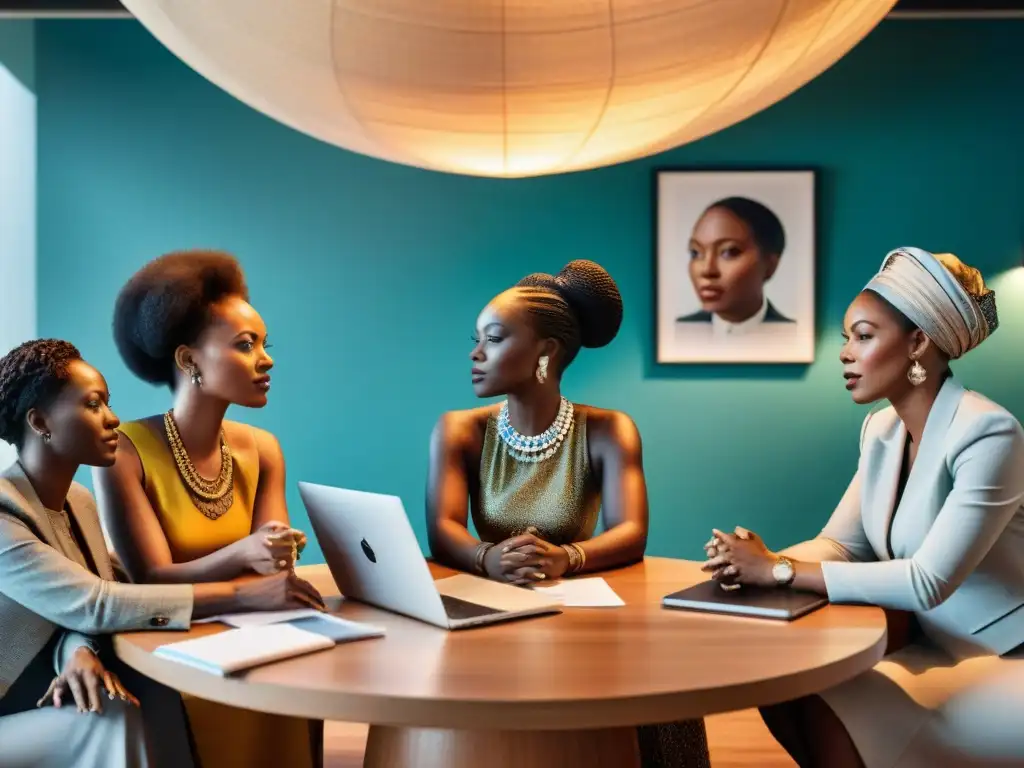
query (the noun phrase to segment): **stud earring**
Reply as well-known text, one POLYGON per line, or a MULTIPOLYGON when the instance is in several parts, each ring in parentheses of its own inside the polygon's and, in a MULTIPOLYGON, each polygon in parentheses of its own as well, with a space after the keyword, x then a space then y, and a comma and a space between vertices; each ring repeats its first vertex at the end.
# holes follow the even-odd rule
POLYGON ((546 380, 548 371, 549 357, 545 355, 539 358, 538 365, 536 372, 536 377, 538 382, 543 384, 546 380))
POLYGON ((203 380, 201 375, 196 367, 192 366, 190 369, 190 376, 192 385, 201 388, 203 385, 203 380))
POLYGON ((918 386, 924 382, 927 378, 927 370, 921 365, 919 361, 914 360, 912 365, 908 371, 907 374, 908 379, 913 386, 918 386))

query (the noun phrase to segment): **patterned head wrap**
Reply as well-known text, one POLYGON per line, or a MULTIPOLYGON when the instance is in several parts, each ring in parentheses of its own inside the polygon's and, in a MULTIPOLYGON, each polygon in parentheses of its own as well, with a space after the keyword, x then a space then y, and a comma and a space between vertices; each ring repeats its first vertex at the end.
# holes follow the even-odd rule
POLYGON ((998 322, 994 291, 986 287, 979 271, 963 263, 953 254, 933 254, 918 248, 905 247, 892 250, 885 258, 879 271, 865 288, 880 295, 917 325, 950 359, 956 359, 977 346, 996 330, 998 322))

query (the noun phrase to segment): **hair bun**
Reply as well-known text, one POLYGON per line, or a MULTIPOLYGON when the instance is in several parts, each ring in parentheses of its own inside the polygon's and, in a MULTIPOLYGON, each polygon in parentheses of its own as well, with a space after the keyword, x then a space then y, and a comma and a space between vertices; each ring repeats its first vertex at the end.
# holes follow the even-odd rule
POLYGON ((618 333, 623 317, 623 303, 617 284, 605 269, 593 261, 580 259, 568 263, 553 280, 555 290, 567 300, 579 320, 582 346, 590 348, 602 347, 610 343, 618 333))

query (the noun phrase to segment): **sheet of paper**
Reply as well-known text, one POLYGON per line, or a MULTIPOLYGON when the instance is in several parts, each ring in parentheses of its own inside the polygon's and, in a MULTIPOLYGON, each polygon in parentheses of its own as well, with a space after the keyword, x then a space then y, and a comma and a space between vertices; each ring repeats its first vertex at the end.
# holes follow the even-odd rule
POLYGON ((220 622, 239 628, 251 626, 261 626, 321 615, 318 611, 311 609, 294 609, 290 610, 225 614, 192 621, 193 624, 220 622))
POLYGON ((555 585, 544 587, 537 586, 533 587, 533 591, 543 593, 560 600, 564 607, 617 607, 625 605, 624 601, 619 597, 603 578, 597 577, 577 578, 565 580, 555 585))

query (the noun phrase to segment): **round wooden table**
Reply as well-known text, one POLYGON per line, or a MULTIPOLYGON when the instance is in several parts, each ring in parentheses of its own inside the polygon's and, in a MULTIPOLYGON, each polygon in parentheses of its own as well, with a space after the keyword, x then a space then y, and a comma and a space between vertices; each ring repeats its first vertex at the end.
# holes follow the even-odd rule
MULTIPOLYGON (((830 606, 790 623, 662 609, 662 596, 707 578, 695 562, 648 557, 642 564, 601 574, 627 604, 616 608, 565 608, 563 613, 451 632, 354 602, 328 599, 333 611, 344 617, 386 626, 388 635, 257 668, 235 678, 224 678, 155 657, 151 652, 162 644, 224 630, 221 624, 198 625, 187 633, 146 632, 117 635, 114 646, 121 659, 145 675, 187 694, 230 705, 285 715, 371 724, 364 765, 430 768, 473 766, 639 766, 634 727, 775 703, 824 690, 871 668, 882 656, 887 642, 884 611, 869 607, 830 606)), ((299 569, 327 597, 338 593, 325 565, 299 569)), ((432 566, 436 578, 452 574, 447 569, 432 566)))

